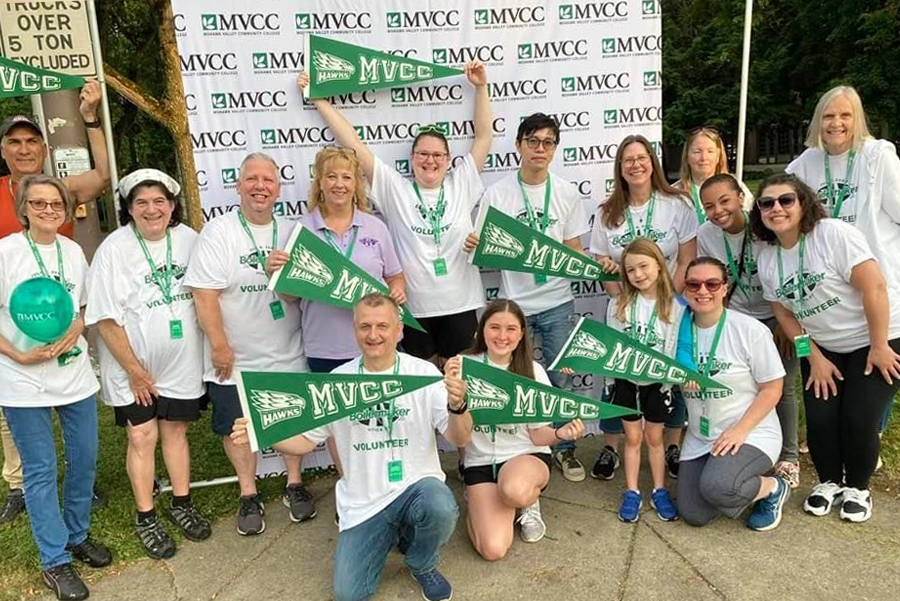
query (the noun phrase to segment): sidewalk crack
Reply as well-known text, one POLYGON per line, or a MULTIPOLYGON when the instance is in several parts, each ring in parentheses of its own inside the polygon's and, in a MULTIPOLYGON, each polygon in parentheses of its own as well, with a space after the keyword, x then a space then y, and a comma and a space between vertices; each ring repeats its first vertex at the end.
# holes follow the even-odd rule
POLYGON ((665 537, 649 523, 643 522, 646 527, 671 551, 680 558, 697 577, 701 579, 714 594, 721 599, 727 601, 727 596, 708 578, 701 572, 699 568, 695 565, 682 553, 665 537))
POLYGON ((638 524, 632 524, 631 533, 625 560, 625 565, 622 578, 620 579, 618 592, 616 598, 617 601, 623 601, 626 593, 628 584, 630 577, 636 544, 638 524))

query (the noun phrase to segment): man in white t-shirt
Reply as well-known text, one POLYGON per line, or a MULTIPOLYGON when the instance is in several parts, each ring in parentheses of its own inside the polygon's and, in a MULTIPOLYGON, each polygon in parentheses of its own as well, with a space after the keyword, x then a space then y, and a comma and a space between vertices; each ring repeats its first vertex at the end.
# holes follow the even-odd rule
MULTIPOLYGON (((582 201, 575 185, 548 171, 559 141, 559 125, 554 118, 542 113, 535 113, 522 120, 517 131, 516 148, 520 156, 520 169, 489 187, 482 198, 482 212, 491 206, 579 252, 583 252, 581 236, 590 230, 582 208, 582 201)), ((543 365, 548 366, 560 351, 571 331, 575 320, 574 299, 568 279, 502 270, 499 297, 516 301, 525 313, 528 327, 533 338, 540 334, 543 365)), ((581 482, 585 477, 584 467, 574 454, 575 441, 566 440, 553 447, 554 461, 568 480, 581 482)), ((568 383, 565 374, 554 371, 547 373, 555 386, 566 389, 568 383)), ((479 239, 473 234, 467 239, 466 250, 471 252, 479 239)))
MULTIPOLYGON (((302 348, 299 304, 283 301, 267 288, 268 278, 265 271, 266 256, 274 249, 284 247, 292 229, 290 222, 273 217, 272 209, 280 194, 279 169, 273 159, 262 153, 252 153, 243 160, 237 185, 241 206, 205 224, 194 249, 183 284, 193 289, 198 320, 205 336, 204 377, 213 410, 212 430, 223 437, 224 449, 237 474, 241 493, 237 524, 238 532, 243 535, 260 534, 265 530, 264 507, 255 487, 256 457, 248 448, 235 446, 229 438, 234 420, 242 415, 232 374, 234 369, 251 370, 306 371, 306 363, 302 348)), ((316 517, 312 496, 301 484, 301 457, 285 457, 287 481, 283 503, 289 507, 292 521, 299 522, 316 517)))
MULTIPOLYGON (((328 438, 333 438, 343 467, 343 476, 336 485, 336 500, 340 529, 333 577, 335 601, 367 599, 376 592, 387 555, 395 545, 399 548, 426 601, 451 599, 451 586, 436 568, 439 548, 446 543, 454 531, 459 511, 452 493, 445 483, 436 446, 435 429, 457 448, 469 444, 473 424, 465 403, 465 383, 448 375, 445 380, 397 398, 394 402, 372 407, 361 419, 345 418, 274 445, 286 455, 307 453, 328 438)), ((430 362, 396 351, 403 327, 395 300, 379 292, 362 297, 353 310, 354 328, 362 356, 335 369, 332 373, 353 374, 362 373, 440 376, 439 370, 430 362)), ((235 445, 247 445, 246 419, 237 420, 232 437, 235 445)))

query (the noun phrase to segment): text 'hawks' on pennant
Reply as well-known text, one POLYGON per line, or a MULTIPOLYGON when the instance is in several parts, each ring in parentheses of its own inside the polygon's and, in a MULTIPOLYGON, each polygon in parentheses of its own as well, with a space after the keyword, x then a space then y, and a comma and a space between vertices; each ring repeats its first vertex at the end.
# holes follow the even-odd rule
POLYGON ((462 378, 466 383, 468 409, 476 425, 501 425, 518 423, 567 422, 577 418, 584 420, 594 420, 638 414, 638 411, 605 403, 551 386, 545 385, 528 378, 493 367, 471 357, 462 357, 462 378))
MULTIPOLYGON (((274 273, 268 285, 269 289, 284 294, 348 309, 352 309, 360 298, 372 292, 380 292, 389 296, 388 287, 363 270, 309 230, 298 223, 293 230, 286 248, 290 258, 282 268, 274 273)), ((401 306, 403 323, 424 332, 422 327, 405 307, 401 306)))
POLYGON ((673 359, 602 323, 582 317, 549 369, 554 370, 567 367, 579 372, 584 372, 637 382, 648 382, 681 385, 688 381, 697 382, 701 388, 713 388, 730 390, 730 388, 680 364, 673 359))
POLYGON ((373 89, 408 86, 415 83, 463 74, 462 70, 379 51, 308 33, 305 37, 305 53, 311 83, 304 91, 305 97, 313 99, 373 89))
POLYGON ((236 371, 237 388, 244 416, 248 417, 248 432, 252 451, 269 448, 279 442, 346 417, 353 420, 387 418, 391 400, 442 380, 441 376, 423 376, 271 372, 236 371))
POLYGON ((479 266, 519 272, 532 273, 577 280, 616 281, 620 280, 620 275, 606 273, 599 263, 507 215, 494 207, 488 207, 480 234, 480 241, 474 252, 473 263, 479 266))
POLYGON ((0 57, 0 98, 6 98, 38 94, 81 87, 86 83, 83 78, 41 69, 16 61, 0 57))

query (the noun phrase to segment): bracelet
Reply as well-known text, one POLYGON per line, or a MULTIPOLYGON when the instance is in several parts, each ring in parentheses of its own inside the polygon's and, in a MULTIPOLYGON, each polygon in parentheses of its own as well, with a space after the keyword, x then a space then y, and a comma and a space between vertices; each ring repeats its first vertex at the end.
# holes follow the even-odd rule
POLYGON ((98 119, 94 121, 84 121, 84 126, 89 129, 97 129, 101 128, 102 124, 100 120, 98 119))
POLYGON ((559 437, 558 432, 558 431, 560 427, 558 427, 554 429, 554 433, 557 440, 569 440, 559 437))
POLYGON ((448 411, 456 415, 463 415, 467 410, 467 401, 465 401, 457 408, 453 408, 448 402, 447 407, 448 411))

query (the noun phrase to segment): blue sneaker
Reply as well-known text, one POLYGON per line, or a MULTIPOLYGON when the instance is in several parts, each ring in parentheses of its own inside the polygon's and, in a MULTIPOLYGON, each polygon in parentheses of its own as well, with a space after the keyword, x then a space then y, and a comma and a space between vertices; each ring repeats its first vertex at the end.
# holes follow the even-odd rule
POLYGON ((663 521, 674 521, 678 519, 678 512, 676 507, 672 501, 666 488, 660 488, 652 491, 651 496, 651 505, 656 511, 658 518, 663 521))
POLYGON ((435 567, 430 570, 419 574, 412 573, 412 576, 422 588, 422 596, 427 601, 449 601, 452 596, 452 588, 450 584, 446 579, 435 567))
POLYGON ((642 498, 640 493, 632 490, 626 490, 623 494, 622 503, 618 515, 620 520, 627 523, 632 523, 637 522, 639 518, 639 514, 642 504, 642 498))
POLYGON ((757 501, 748 519, 747 526, 756 531, 767 531, 776 528, 779 524, 782 518, 782 513, 783 507, 790 494, 790 488, 786 482, 781 478, 776 476, 775 479, 777 483, 776 489, 766 497, 757 501))

